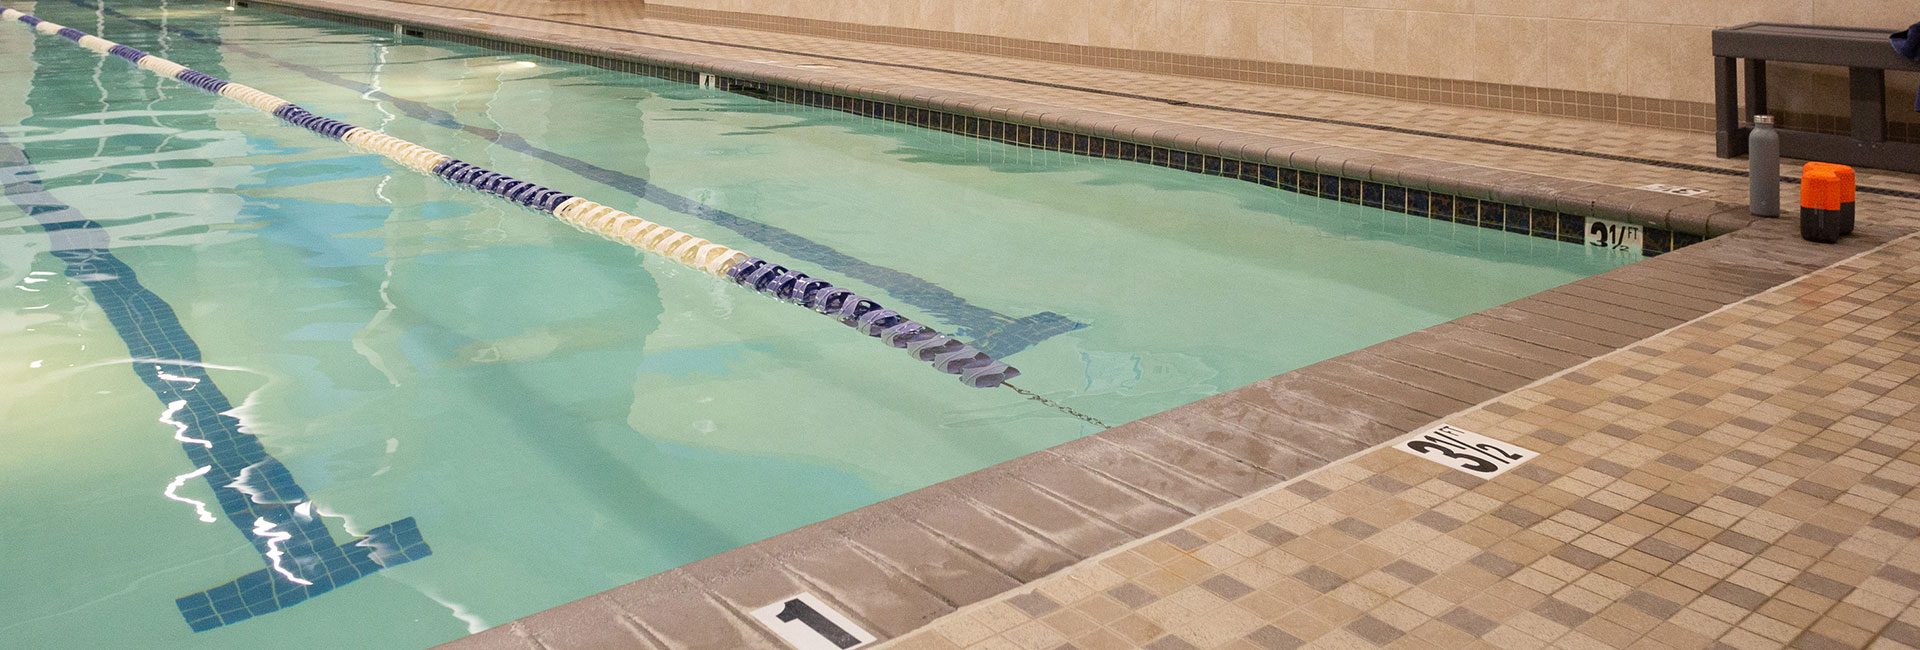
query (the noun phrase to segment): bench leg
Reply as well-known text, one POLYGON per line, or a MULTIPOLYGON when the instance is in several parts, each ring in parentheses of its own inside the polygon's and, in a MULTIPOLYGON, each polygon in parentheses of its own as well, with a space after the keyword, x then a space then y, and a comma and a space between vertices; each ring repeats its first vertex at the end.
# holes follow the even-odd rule
POLYGON ((1737 58, 1716 56, 1714 64, 1716 139, 1717 155, 1722 158, 1731 158, 1746 154, 1747 143, 1744 131, 1741 127, 1739 112, 1737 58))
POLYGON ((1753 116, 1768 114, 1767 86, 1766 73, 1766 60, 1750 59, 1745 60, 1746 76, 1745 82, 1746 90, 1746 117, 1750 123, 1753 116))
POLYGON ((1880 143, 1886 140, 1885 95, 1884 70, 1869 68, 1850 68, 1850 93, 1852 133, 1854 139, 1863 143, 1880 143))

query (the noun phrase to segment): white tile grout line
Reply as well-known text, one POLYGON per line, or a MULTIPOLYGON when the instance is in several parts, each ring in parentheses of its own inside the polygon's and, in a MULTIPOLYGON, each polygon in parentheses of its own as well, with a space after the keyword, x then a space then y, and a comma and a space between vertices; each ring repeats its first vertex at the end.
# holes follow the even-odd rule
POLYGON ((1029 592, 1040 582, 1062 576, 1074 570, 1127 552, 1155 541, 1166 533, 1262 498, 1284 489, 1297 482, 1309 479, 1374 452, 1403 442, 1436 425, 1488 406, 1512 395, 1558 380, 1566 375, 1610 358, 1648 341, 1667 336, 1679 330, 1793 286, 1809 278, 1920 236, 1920 232, 1909 233, 1752 295, 1599 356, 1534 381, 1526 385, 1493 397, 1422 425, 1405 434, 1329 462, 1322 466, 1204 512, 1198 513, 1188 519, 1102 553, 1086 558, 1052 573, 990 598, 956 609, 898 637, 882 640, 876 648, 885 647, 935 625, 941 620, 973 612, 1029 592))

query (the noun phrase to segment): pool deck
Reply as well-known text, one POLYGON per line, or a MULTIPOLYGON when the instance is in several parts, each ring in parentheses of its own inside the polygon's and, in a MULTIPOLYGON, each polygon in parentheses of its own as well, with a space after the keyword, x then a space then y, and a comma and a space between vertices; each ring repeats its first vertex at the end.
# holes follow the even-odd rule
POLYGON ((799 591, 810 592, 902 648, 1292 647, 1297 645, 1714 647, 1920 645, 1920 497, 1906 498, 1920 475, 1920 352, 1920 239, 1900 238, 1920 226, 1920 178, 1863 170, 1860 233, 1830 247, 1799 241, 1792 219, 1749 221, 1729 203, 1744 200, 1744 161, 1714 159, 1709 134, 652 19, 627 2, 271 0, 489 38, 713 69, 861 97, 916 99, 926 104, 1225 151, 1279 150, 1290 159, 1442 186, 1513 192, 1522 199, 1611 205, 1642 220, 1733 233, 1081 439, 509 623, 451 644, 471 648, 785 647, 747 613, 799 591), (1541 456, 1488 481, 1383 446, 1439 420, 1521 446, 1541 456), (1652 182, 1707 190, 1691 199, 1633 189, 1652 182))
POLYGON ((940 619, 899 641, 896 648, 1238 648, 1347 647, 1920 648, 1920 382, 1920 238, 1908 237, 1445 419, 1542 455, 1490 481, 1391 448, 1370 450, 1186 522, 1181 526, 940 619))

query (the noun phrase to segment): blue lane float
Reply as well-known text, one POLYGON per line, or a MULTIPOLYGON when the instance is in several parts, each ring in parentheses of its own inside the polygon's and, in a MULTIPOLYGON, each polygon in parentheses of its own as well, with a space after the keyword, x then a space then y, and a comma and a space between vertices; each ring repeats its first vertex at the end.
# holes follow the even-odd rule
POLYGON ((801 305, 828 316, 867 335, 878 338, 891 347, 906 349, 914 358, 933 364, 939 371, 960 375, 961 382, 974 387, 997 386, 1018 375, 1019 371, 973 347, 905 317, 849 290, 760 259, 749 257, 728 270, 727 277, 736 283, 777 299, 801 305))
POLYGON ((579 228, 640 249, 832 317, 846 325, 909 353, 975 388, 999 387, 1020 372, 976 348, 907 318, 867 298, 808 275, 604 205, 473 165, 389 135, 314 114, 295 104, 250 87, 220 79, 156 56, 7 8, 0 8, 0 18, 18 21, 43 34, 60 36, 98 53, 125 59, 142 69, 239 101, 297 127, 380 154, 402 165, 551 215, 579 228))
POLYGON ((216 94, 225 86, 227 82, 193 70, 186 70, 178 77, 180 81, 187 83, 216 94))
POLYGON ((115 44, 110 48, 109 53, 126 60, 131 63, 136 63, 142 58, 146 57, 148 54, 141 50, 123 45, 115 44))
POLYGON ((551 214, 562 204, 577 197, 535 184, 523 181, 455 159, 449 159, 434 167, 432 173, 455 183, 508 199, 527 207, 551 214))

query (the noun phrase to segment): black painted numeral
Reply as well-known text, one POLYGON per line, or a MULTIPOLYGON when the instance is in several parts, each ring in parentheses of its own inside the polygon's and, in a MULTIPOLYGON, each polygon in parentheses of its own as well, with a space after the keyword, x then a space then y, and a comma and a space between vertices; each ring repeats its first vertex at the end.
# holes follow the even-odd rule
POLYGON ((1452 435, 1446 427, 1437 430, 1405 444, 1408 449, 1423 454, 1437 454, 1445 458, 1460 461, 1459 469, 1478 473, 1491 474, 1498 472, 1502 465, 1509 465, 1524 459, 1525 456, 1495 445, 1483 443, 1470 444, 1452 435))
POLYGON ((1421 453, 1439 452, 1443 457, 1465 461, 1461 468, 1470 471, 1485 473, 1491 473, 1498 470, 1498 466, 1478 455, 1457 453, 1449 447, 1432 441, 1431 436, 1423 439, 1413 441, 1408 443, 1408 448, 1421 453))
POLYGON ((1493 455, 1496 460, 1503 458, 1510 460, 1517 461, 1523 459, 1524 457, 1493 445, 1487 444, 1478 444, 1473 447, 1493 455))
POLYGON ((1594 237, 1595 241, 1591 242, 1593 246, 1617 250, 1629 250, 1631 246, 1630 238, 1637 233, 1638 227, 1627 225, 1612 225, 1594 221, 1588 228, 1590 236, 1594 237))
POLYGON ((851 648, 860 644, 860 640, 799 599, 786 600, 784 608, 777 614, 778 620, 785 622, 800 621, 822 637, 842 649, 851 648))

